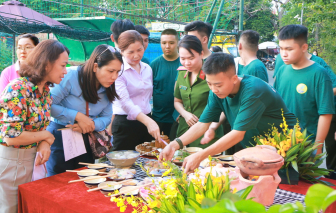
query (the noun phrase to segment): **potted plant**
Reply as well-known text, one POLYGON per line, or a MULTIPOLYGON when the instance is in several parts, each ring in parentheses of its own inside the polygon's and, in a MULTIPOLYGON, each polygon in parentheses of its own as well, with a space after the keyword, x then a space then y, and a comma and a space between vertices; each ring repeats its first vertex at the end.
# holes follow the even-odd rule
POLYGON ((281 130, 273 126, 270 131, 270 133, 263 136, 256 137, 255 140, 257 145, 269 145, 275 147, 280 155, 284 157, 285 162, 283 166, 279 171, 279 175, 282 180, 281 184, 298 184, 299 177, 306 180, 310 182, 317 182, 325 184, 330 185, 330 183, 317 179, 324 175, 328 175, 330 171, 326 169, 322 168, 318 168, 326 157, 325 153, 315 155, 318 145, 314 141, 310 140, 306 130, 302 132, 300 127, 298 123, 291 129, 289 129, 285 119, 282 111, 283 122, 280 126, 281 130))

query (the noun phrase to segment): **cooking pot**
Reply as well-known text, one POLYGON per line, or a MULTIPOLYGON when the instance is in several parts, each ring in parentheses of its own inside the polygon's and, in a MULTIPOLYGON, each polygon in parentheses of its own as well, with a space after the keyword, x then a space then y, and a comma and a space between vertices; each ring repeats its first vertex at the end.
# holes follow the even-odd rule
POLYGON ((273 146, 261 145, 263 146, 258 146, 244 149, 234 154, 233 156, 237 166, 243 173, 250 175, 260 176, 265 175, 272 175, 280 169, 284 163, 284 158, 276 152, 276 150, 273 146))

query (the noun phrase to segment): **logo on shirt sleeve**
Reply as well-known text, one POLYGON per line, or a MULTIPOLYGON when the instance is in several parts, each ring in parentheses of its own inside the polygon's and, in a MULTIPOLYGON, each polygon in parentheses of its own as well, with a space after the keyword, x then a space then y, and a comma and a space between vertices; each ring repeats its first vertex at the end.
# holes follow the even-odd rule
POLYGON ((307 92, 307 86, 305 84, 301 83, 297 85, 296 89, 299 94, 303 94, 307 92))

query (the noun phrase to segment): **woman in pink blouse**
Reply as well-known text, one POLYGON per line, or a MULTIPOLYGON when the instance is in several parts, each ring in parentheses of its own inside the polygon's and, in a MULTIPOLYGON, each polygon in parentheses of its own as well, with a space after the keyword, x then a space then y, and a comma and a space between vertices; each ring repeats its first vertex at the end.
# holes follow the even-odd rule
POLYGON ((1 72, 0 83, 0 94, 2 93, 5 88, 8 84, 10 82, 15 79, 20 77, 19 73, 18 72, 20 69, 20 63, 22 63, 28 56, 35 47, 39 44, 39 40, 36 36, 29 34, 25 34, 21 36, 20 35, 17 45, 17 52, 16 52, 18 60, 16 63, 6 68, 1 72))
POLYGON ((119 99, 113 102, 113 113, 115 117, 112 124, 113 144, 113 150, 134 150, 136 145, 154 139, 160 139, 160 131, 158 126, 155 121, 151 118, 151 108, 150 101, 153 90, 152 69, 148 64, 141 62, 144 52, 143 40, 140 34, 134 30, 128 30, 121 34, 118 39, 118 45, 123 57, 123 74, 115 82, 117 92, 119 99))

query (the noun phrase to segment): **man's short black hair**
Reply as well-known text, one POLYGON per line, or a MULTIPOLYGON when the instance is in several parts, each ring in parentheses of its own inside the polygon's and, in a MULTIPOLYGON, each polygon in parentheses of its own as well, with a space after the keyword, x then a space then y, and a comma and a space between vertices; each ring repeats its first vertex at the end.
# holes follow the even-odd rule
POLYGON ((280 29, 278 39, 280 40, 284 40, 293 39, 297 42, 301 44, 307 43, 308 37, 308 28, 302 25, 288 25, 286 26, 285 26, 280 29))
POLYGON ((179 40, 179 36, 178 32, 174 29, 164 29, 166 30, 162 31, 161 36, 164 35, 174 35, 175 36, 177 40, 179 40))
POLYGON ((114 21, 111 26, 110 29, 116 42, 118 43, 118 39, 121 33, 122 33, 128 30, 135 30, 135 29, 134 25, 132 21, 128 19, 122 19, 124 20, 119 19, 119 20, 114 21))
POLYGON ((213 46, 211 47, 213 52, 223 52, 222 48, 218 46, 213 46))
POLYGON ((244 30, 240 36, 240 40, 244 42, 243 44, 250 50, 254 51, 258 51, 259 37, 260 37, 258 32, 251 30, 244 30))
POLYGON ((212 53, 207 59, 203 65, 203 67, 202 69, 205 74, 211 75, 215 75, 221 72, 223 72, 225 73, 233 70, 234 73, 235 69, 235 64, 233 56, 231 54, 216 52, 217 53, 212 53))
POLYGON ((141 25, 135 25, 135 30, 139 32, 140 34, 144 34, 150 36, 150 34, 149 30, 145 27, 141 25))
POLYGON ((205 37, 206 35, 209 40, 213 28, 211 24, 200 21, 195 21, 190 23, 185 26, 184 30, 186 34, 191 31, 196 31, 200 34, 204 35, 205 37))

